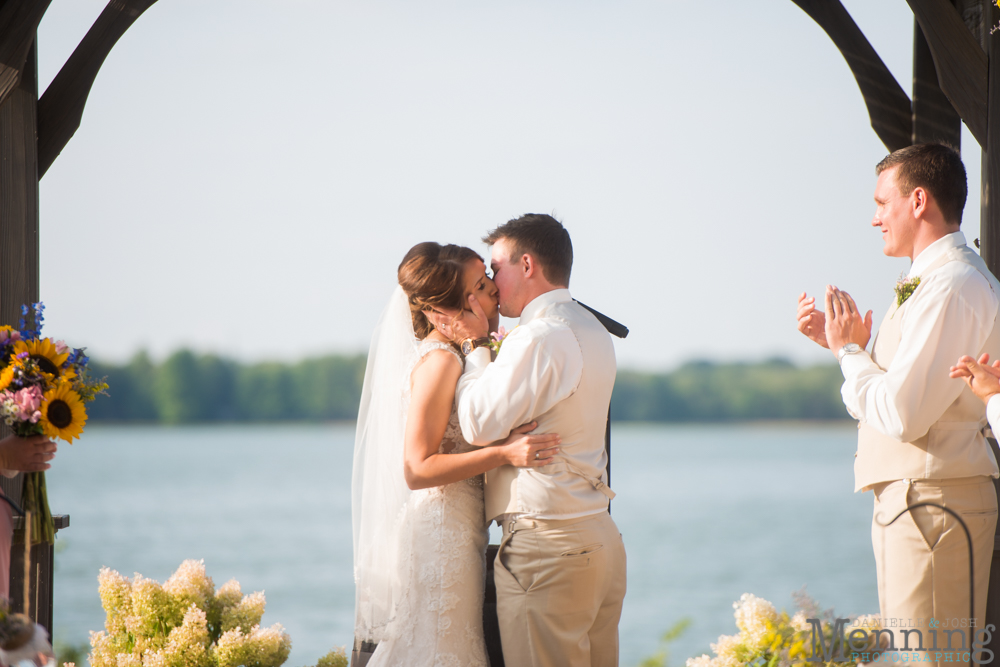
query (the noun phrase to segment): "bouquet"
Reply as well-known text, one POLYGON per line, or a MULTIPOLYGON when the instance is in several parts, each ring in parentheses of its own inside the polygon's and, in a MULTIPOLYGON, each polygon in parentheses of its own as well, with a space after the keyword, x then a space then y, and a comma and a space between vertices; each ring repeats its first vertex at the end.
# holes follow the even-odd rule
MULTIPOLYGON (((87 418, 85 404, 107 389, 105 381, 91 378, 87 370, 88 359, 83 348, 71 349, 64 342, 41 337, 44 305, 36 302, 32 307, 22 306, 22 315, 17 330, 9 326, 0 326, 0 416, 16 435, 24 437, 38 435, 61 439, 70 443, 82 434, 87 418)), ((44 542, 51 543, 54 539, 54 526, 48 506, 43 471, 25 474, 23 500, 26 511, 31 513, 32 521, 30 528, 33 543, 44 542)))

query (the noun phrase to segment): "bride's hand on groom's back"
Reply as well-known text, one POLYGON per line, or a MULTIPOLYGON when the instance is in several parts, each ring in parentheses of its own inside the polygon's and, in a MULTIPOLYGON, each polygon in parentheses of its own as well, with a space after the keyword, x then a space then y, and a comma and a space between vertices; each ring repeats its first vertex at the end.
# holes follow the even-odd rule
POLYGON ((502 445, 508 464, 517 467, 539 467, 551 463, 559 450, 558 446, 561 440, 558 434, 532 434, 528 432, 537 427, 537 422, 530 422, 514 429, 502 445))

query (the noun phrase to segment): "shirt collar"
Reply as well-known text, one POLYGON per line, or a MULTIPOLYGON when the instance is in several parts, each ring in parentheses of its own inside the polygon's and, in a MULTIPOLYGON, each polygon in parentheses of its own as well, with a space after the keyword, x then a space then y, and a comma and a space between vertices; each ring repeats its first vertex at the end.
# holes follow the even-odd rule
POLYGON ((542 294, 538 296, 531 301, 524 307, 520 316, 519 324, 526 324, 539 316, 544 309, 552 304, 571 301, 572 299, 570 292, 567 288, 558 288, 542 294))
POLYGON ((916 257, 911 266, 908 277, 918 276, 940 257, 950 250, 957 247, 966 246, 966 241, 964 234, 960 231, 948 234, 929 245, 916 257))

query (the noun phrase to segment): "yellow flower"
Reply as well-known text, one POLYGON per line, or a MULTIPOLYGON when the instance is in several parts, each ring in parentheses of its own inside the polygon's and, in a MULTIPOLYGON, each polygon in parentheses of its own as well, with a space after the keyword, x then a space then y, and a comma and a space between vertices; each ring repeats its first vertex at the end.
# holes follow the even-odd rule
POLYGON ((6 366, 0 373, 0 391, 7 389, 13 379, 16 365, 12 363, 6 366))
POLYGON ((27 352, 30 358, 36 362, 41 370, 57 378, 72 379, 75 375, 75 370, 61 368, 69 356, 68 352, 59 353, 51 338, 43 338, 45 339, 26 341, 20 340, 15 343, 13 353, 15 355, 27 352))
POLYGON ((60 382, 52 389, 44 394, 41 410, 42 416, 40 421, 44 434, 51 438, 60 438, 70 443, 81 435, 87 419, 86 410, 78 394, 72 390, 68 382, 60 382))

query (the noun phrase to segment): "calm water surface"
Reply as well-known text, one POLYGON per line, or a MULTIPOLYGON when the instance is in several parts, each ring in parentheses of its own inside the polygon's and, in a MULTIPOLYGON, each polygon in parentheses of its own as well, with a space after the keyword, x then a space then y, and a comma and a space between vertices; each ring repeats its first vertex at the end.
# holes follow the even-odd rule
MULTIPOLYGON (((71 515, 71 527, 59 533, 55 588, 55 640, 78 643, 103 626, 104 616, 97 594, 97 572, 103 566, 164 581, 185 558, 203 559, 217 586, 235 577, 246 592, 264 590, 268 602, 264 624, 282 623, 293 639, 289 667, 310 665, 333 647, 352 643, 353 603, 350 485, 354 424, 322 426, 91 427, 78 445, 62 445, 48 482, 52 511, 71 515)), ((623 666, 631 666, 657 650, 659 634, 682 617, 689 616, 693 624, 671 650, 673 665, 706 650, 719 634, 735 634, 731 603, 749 591, 792 611, 791 593, 805 585, 818 602, 843 614, 877 612, 874 561, 870 545, 871 494, 852 494, 856 429, 850 425, 716 426, 616 425, 613 438, 613 515, 623 533, 628 556, 628 590, 621 626, 623 666)))

